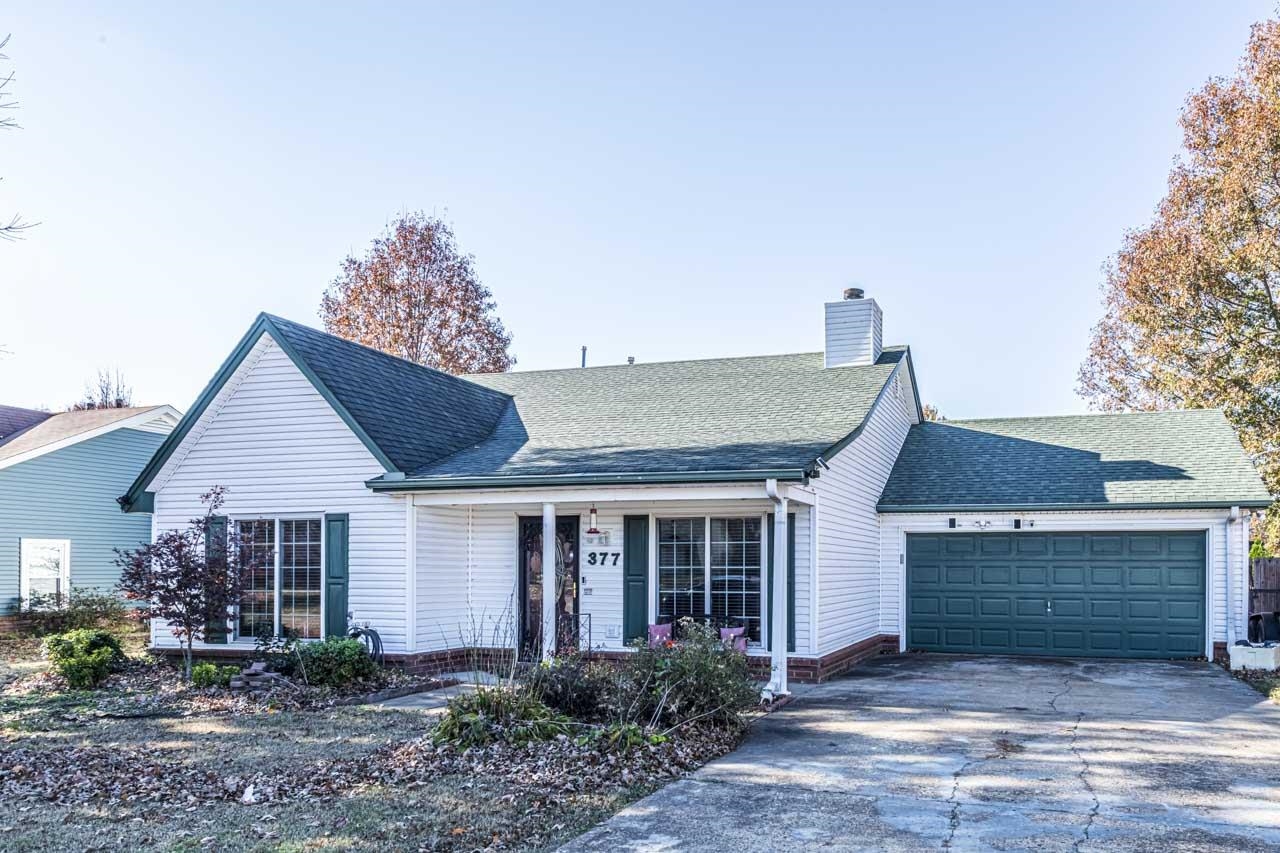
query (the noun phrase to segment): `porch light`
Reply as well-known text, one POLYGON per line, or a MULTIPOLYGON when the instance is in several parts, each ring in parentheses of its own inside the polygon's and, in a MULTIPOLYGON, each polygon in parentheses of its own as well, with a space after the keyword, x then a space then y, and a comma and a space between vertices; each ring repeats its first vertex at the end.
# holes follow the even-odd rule
POLYGON ((592 505, 589 511, 589 527, 586 533, 594 535, 601 533, 597 528, 597 511, 594 505, 592 505))

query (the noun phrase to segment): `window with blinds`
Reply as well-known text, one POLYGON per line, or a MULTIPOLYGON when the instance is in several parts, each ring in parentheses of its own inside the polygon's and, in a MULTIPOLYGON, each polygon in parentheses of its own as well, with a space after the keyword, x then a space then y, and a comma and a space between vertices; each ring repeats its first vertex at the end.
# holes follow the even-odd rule
POLYGON ((722 624, 738 623, 745 627, 747 638, 757 642, 761 640, 762 568, 761 532, 762 524, 760 517, 741 518, 711 518, 710 523, 710 612, 713 619, 722 624))
POLYGON ((705 585, 705 519, 699 517, 664 519, 658 520, 658 555, 657 564, 658 586, 658 622, 670 622, 685 616, 704 616, 706 612, 705 585))

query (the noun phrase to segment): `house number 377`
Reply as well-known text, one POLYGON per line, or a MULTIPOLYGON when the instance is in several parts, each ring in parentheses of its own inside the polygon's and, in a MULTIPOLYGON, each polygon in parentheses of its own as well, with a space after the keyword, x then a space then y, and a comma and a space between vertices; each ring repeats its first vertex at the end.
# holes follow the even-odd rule
POLYGON ((587 559, 586 561, 588 566, 616 566, 620 564, 621 552, 589 551, 586 555, 587 559))

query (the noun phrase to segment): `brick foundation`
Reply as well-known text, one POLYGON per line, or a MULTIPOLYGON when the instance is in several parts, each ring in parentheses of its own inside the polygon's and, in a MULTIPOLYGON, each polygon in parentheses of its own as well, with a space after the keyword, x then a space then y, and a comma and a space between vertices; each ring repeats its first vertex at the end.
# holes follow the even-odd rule
POLYGON ((1227 661, 1229 657, 1227 645, 1225 642, 1215 642, 1213 646, 1213 661, 1227 661))
MULTIPOLYGON (((458 648, 431 652, 388 654, 384 657, 387 665, 401 668, 413 675, 436 675, 478 668, 489 671, 500 671, 510 667, 512 650, 497 648, 458 648)), ((790 657, 788 663, 788 679, 798 683, 820 683, 842 674, 860 662, 877 655, 898 652, 898 637, 894 635, 878 635, 819 657, 790 657)), ((197 650, 194 656, 198 659, 248 660, 250 651, 239 648, 197 650)), ((767 655, 751 654, 748 661, 751 674, 761 680, 768 680, 772 660, 767 655)), ((618 651, 599 651, 591 653, 594 659, 622 661, 631 653, 618 651)), ((153 653, 169 655, 181 654, 177 648, 154 648, 153 653)))

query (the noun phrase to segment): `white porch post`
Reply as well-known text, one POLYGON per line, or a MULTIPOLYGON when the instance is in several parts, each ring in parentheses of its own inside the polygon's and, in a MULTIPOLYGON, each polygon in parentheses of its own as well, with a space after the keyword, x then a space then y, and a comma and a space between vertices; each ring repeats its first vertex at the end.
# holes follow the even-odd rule
POLYGON ((775 498, 773 541, 773 576, 770 589, 771 599, 770 623, 772 676, 769 689, 776 697, 788 693, 787 667, 787 645, 788 631, 787 590, 789 585, 787 552, 788 548, 788 500, 784 497, 775 498))
POLYGON ((542 507, 542 660, 549 660, 555 653, 556 624, 556 592, 557 582, 556 559, 556 512, 554 503, 546 502, 542 507))

